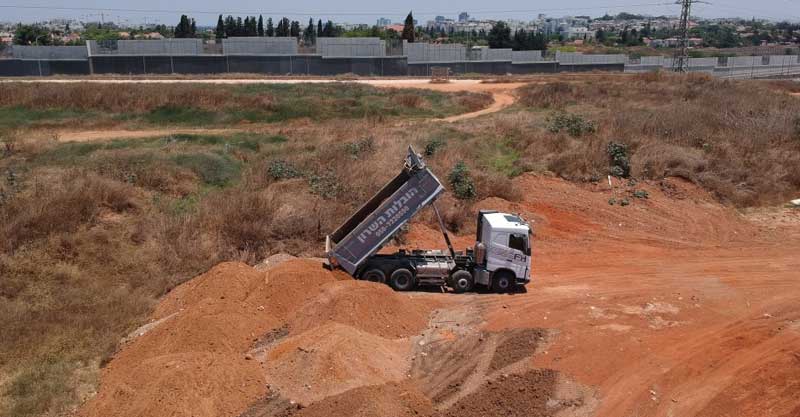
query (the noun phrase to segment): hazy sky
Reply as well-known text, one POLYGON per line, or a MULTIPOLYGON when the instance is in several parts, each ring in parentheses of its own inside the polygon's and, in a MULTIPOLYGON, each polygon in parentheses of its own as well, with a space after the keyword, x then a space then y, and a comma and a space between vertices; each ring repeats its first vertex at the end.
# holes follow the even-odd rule
MULTIPOLYGON (((600 16, 606 13, 614 14, 622 11, 654 15, 677 15, 680 7, 671 0, 503 0, 498 1, 476 0, 449 1, 439 0, 411 0, 388 2, 379 2, 367 0, 296 0, 292 1, 274 0, 261 1, 245 0, 174 0, 169 2, 152 0, 120 0, 102 1, 80 0, 59 1, 51 0, 0 0, 0 21, 27 22, 63 17, 85 20, 100 20, 100 13, 104 13, 104 19, 132 23, 162 23, 174 25, 182 12, 194 16, 200 25, 215 24, 217 14, 252 15, 261 14, 275 18, 283 16, 305 21, 310 17, 328 19, 340 22, 374 24, 378 17, 385 17, 400 22, 411 8, 421 24, 437 15, 455 18, 460 11, 467 11, 475 18, 487 18, 529 20, 541 12, 550 16, 581 15, 600 16)), ((710 0, 711 4, 696 4, 693 8, 693 15, 705 17, 751 17, 783 20, 800 21, 800 0, 710 0)))

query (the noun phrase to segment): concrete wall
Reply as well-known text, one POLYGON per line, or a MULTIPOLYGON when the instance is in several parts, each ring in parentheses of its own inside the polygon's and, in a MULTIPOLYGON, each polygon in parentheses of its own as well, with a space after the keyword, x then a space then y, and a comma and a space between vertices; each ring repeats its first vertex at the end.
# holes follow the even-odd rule
POLYGON ((0 59, 0 76, 34 76, 65 75, 88 75, 90 72, 88 60, 32 60, 10 59, 0 59))
POLYGON ((512 62, 517 63, 540 62, 545 61, 543 51, 512 51, 512 62))
POLYGON ((403 46, 404 52, 408 58, 408 62, 444 62, 461 61, 466 60, 466 46, 459 44, 439 44, 417 43, 410 43, 404 42, 403 46))
POLYGON ((88 51, 86 46, 35 46, 13 45, 11 48, 11 53, 14 58, 21 59, 86 59, 88 56, 88 51))
POLYGON ((621 54, 587 54, 568 52, 564 52, 556 51, 556 61, 557 61, 563 64, 623 64, 628 62, 628 56, 621 54))
POLYGON ((480 48, 473 48, 472 53, 472 58, 477 60, 488 61, 512 61, 513 54, 511 49, 501 48, 503 49, 494 49, 486 47, 482 47, 480 48))
POLYGON ((277 54, 284 55, 294 55, 298 54, 298 46, 297 39, 293 37, 237 37, 222 39, 222 46, 223 54, 228 55, 273 55, 277 54))
POLYGON ((203 53, 203 43, 202 39, 165 39, 161 40, 118 40, 116 53, 122 55, 199 55, 203 53))
POLYGON ((386 55, 386 45, 384 41, 378 38, 327 38, 323 37, 316 40, 317 54, 326 57, 382 57, 386 55))

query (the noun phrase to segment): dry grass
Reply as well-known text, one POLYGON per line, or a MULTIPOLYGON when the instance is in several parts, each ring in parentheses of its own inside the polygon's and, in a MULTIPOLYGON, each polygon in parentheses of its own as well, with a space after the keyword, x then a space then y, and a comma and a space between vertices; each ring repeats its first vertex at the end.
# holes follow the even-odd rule
MULTIPOLYGON (((120 338, 142 322, 157 298, 176 285, 224 259, 254 263, 276 252, 321 256, 324 236, 396 173, 409 143, 420 151, 435 142, 426 161, 442 180, 459 160, 468 163, 479 200, 494 196, 513 201, 521 197, 508 178, 527 171, 552 171, 570 180, 591 180, 604 176, 610 168, 605 146, 612 140, 629 144, 634 177, 682 176, 709 188, 723 199, 741 205, 780 203, 800 192, 800 99, 779 92, 770 84, 715 81, 701 77, 679 78, 658 74, 633 77, 592 77, 527 87, 520 92, 522 106, 491 116, 457 124, 388 124, 372 117, 323 119, 315 123, 270 125, 261 136, 191 136, 78 144, 18 140, 0 161, 0 313, 0 371, 9 378, 0 385, 0 414, 12 416, 56 414, 77 403, 80 384, 94 386, 97 366, 112 354, 120 338), (598 131, 578 138, 548 131, 546 119, 557 108, 598 122, 598 131)), ((454 105, 450 111, 468 111, 484 99, 481 95, 433 95, 419 91, 394 91, 380 98, 357 86, 338 86, 337 102, 350 101, 368 107, 375 98, 402 109, 398 116, 413 117, 418 110, 454 105)), ((28 96, 4 102, 62 106, 74 99, 91 109, 107 106, 157 108, 167 99, 137 98, 144 94, 128 92, 129 103, 93 94, 73 98, 50 85, 49 101, 35 97, 38 86, 21 92, 28 96)), ((470 234, 475 227, 471 204, 446 193, 438 203, 449 229, 470 234)), ((200 86, 180 86, 168 93, 173 101, 206 94, 203 107, 230 100, 200 86)), ((304 100, 314 100, 320 90, 292 90, 304 100)), ((433 214, 425 211, 419 218, 435 227, 433 214)), ((238 90, 237 94, 263 96, 263 91, 238 90)), ((24 138, 24 133, 2 132, 3 137, 24 138)))
POLYGON ((800 131, 799 127, 800 99, 775 90, 773 82, 740 82, 716 80, 702 73, 681 77, 660 73, 631 76, 625 81, 603 80, 570 85, 561 83, 531 86, 521 90, 522 102, 528 107, 536 109, 558 108, 588 114, 600 124, 598 132, 581 140, 558 139, 554 144, 552 135, 543 135, 530 145, 527 155, 549 159, 548 168, 565 178, 586 179, 605 176, 609 170, 605 146, 610 141, 624 142, 630 147, 633 176, 655 179, 667 176, 680 176, 708 188, 721 199, 742 206, 781 203, 798 191, 796 167, 800 166, 800 131))

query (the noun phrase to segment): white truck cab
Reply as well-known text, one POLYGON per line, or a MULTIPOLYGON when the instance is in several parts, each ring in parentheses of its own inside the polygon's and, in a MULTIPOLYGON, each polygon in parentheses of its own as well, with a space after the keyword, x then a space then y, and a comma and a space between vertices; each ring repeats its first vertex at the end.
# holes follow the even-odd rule
POLYGON ((517 215, 485 210, 481 210, 478 215, 477 232, 475 250, 476 262, 480 268, 476 268, 475 281, 501 292, 507 291, 516 284, 526 284, 530 281, 531 235, 530 225, 517 215))

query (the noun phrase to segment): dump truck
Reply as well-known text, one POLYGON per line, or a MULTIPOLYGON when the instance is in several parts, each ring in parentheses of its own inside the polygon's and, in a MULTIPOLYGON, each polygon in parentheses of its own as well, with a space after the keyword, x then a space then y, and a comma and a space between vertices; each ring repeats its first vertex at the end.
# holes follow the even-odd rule
POLYGON ((408 291, 423 285, 449 287, 459 293, 470 291, 478 284, 497 292, 510 292, 518 286, 529 284, 532 233, 529 225, 520 215, 480 209, 477 217, 476 240, 474 246, 458 253, 453 248, 435 201, 444 190, 444 186, 425 164, 421 157, 410 146, 403 168, 399 174, 387 184, 331 234, 326 237, 325 247, 328 267, 342 269, 357 279, 385 283, 399 291, 408 291), (380 249, 414 216, 430 204, 435 213, 448 250, 400 250, 392 254, 379 254, 380 249))

